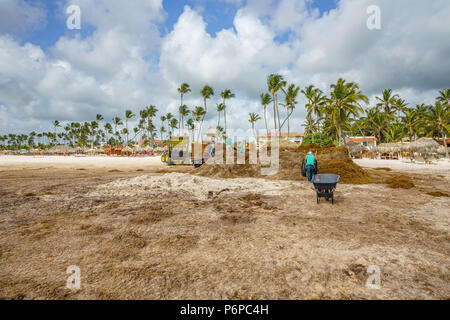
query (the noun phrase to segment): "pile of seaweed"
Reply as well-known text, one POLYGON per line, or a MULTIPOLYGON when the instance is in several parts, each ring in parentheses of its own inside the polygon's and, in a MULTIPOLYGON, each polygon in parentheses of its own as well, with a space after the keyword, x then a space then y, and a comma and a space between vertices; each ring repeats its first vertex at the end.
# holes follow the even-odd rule
POLYGON ((196 175, 220 178, 238 178, 249 177, 282 180, 307 180, 301 174, 301 169, 302 161, 307 153, 311 151, 317 156, 318 164, 319 174, 336 174, 340 175, 340 183, 349 184, 362 184, 375 183, 366 171, 354 163, 349 156, 347 147, 341 147, 329 146, 323 147, 315 145, 305 146, 299 146, 293 143, 281 142, 279 148, 279 168, 275 175, 262 175, 261 171, 262 167, 268 167, 260 164, 249 164, 248 155, 247 153, 245 164, 206 164, 199 168, 194 169, 190 172, 196 175))
POLYGON ((384 182, 386 184, 391 188, 396 189, 411 189, 415 187, 415 185, 411 178, 407 176, 403 175, 395 175, 385 179, 384 182))

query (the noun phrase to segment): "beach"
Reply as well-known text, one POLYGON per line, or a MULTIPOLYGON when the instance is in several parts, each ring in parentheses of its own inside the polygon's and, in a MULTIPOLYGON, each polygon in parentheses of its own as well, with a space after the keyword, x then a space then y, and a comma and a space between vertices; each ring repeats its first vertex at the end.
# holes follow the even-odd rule
POLYGON ((122 167, 125 169, 134 169, 144 167, 150 167, 152 168, 163 167, 164 165, 161 161, 159 156, 149 157, 125 157, 103 156, 35 156, 37 155, 29 156, 5 155, 0 156, 0 168, 17 170, 19 168, 95 168, 99 169, 114 168, 118 169, 122 167))
POLYGON ((363 184, 338 184, 334 205, 324 200, 317 205, 314 188, 306 181, 275 180, 256 178, 219 179, 193 175, 190 167, 167 167, 161 163, 159 157, 131 158, 112 157, 0 156, 0 297, 10 299, 322 299, 448 299, 450 295, 450 238, 449 161, 443 160, 434 165, 422 165, 383 160, 354 160, 357 164, 382 176, 404 174, 411 178, 415 186, 410 189, 393 189, 383 183, 363 184), (77 265, 81 273, 81 287, 78 291, 66 288, 67 267, 77 265), (380 286, 376 289, 367 285, 372 265, 379 269, 380 286))

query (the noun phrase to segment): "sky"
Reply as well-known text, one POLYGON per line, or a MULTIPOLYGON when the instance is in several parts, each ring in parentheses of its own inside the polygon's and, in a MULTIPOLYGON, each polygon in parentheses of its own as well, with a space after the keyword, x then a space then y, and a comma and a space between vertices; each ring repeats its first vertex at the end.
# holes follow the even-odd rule
MULTIPOLYGON (((229 128, 250 130, 249 112, 264 114, 258 96, 267 91, 266 78, 270 73, 281 73, 287 81, 303 88, 311 83, 327 93, 340 76, 348 81, 357 81, 374 106, 375 97, 384 89, 391 88, 410 104, 432 103, 440 90, 450 87, 450 25, 448 21, 450 2, 446 0, 206 0, 95 0, 0 0, 0 134, 52 131, 51 121, 92 121, 99 112, 108 121, 116 116, 123 117, 126 108, 136 112, 151 104, 159 110, 158 117, 168 112, 176 114, 180 99, 177 90, 182 82, 189 83, 192 90, 183 101, 191 108, 203 104, 199 91, 206 84, 212 86, 216 94, 208 103, 208 113, 204 127, 217 125, 216 104, 220 102, 220 92, 227 88, 237 95, 227 103, 227 124, 229 128), (69 30, 66 24, 69 15, 65 12, 70 5, 78 5, 81 11, 81 29, 69 30), (380 8, 380 29, 370 30, 366 24, 371 15, 366 11, 371 4, 380 8)), ((291 131, 303 132, 305 98, 300 95, 291 121, 291 131)), ((265 127, 262 119, 256 126, 258 130, 265 127)), ((273 123, 270 113, 268 123, 273 123)))

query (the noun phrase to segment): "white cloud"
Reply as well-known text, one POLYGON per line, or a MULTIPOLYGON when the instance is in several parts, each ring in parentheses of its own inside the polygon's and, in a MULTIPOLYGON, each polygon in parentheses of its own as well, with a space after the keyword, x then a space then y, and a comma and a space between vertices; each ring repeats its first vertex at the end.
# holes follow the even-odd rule
POLYGON ((167 80, 175 84, 188 80, 192 82, 198 88, 206 82, 219 88, 231 87, 250 96, 256 96, 265 84, 265 79, 268 73, 282 68, 293 59, 294 55, 291 48, 287 45, 281 45, 274 42, 275 33, 267 26, 262 23, 257 17, 242 10, 237 11, 234 21, 235 31, 231 29, 222 30, 213 37, 206 32, 206 24, 200 15, 189 7, 185 7, 184 13, 180 17, 172 32, 163 40, 160 63, 161 71, 167 80))
MULTIPOLYGON (((72 0, 70 4, 79 4, 82 10, 82 28, 90 26, 95 31, 87 38, 62 36, 54 46, 45 52, 33 44, 22 44, 5 28, 8 35, 0 35, 0 121, 12 125, 1 125, 0 132, 5 133, 13 128, 35 130, 37 123, 45 127, 51 119, 88 121, 97 113, 102 113, 108 119, 117 114, 122 115, 126 107, 136 111, 146 105, 154 104, 162 111, 176 114, 179 98, 176 89, 181 82, 189 82, 193 91, 184 100, 190 107, 203 104, 199 94, 201 87, 206 83, 214 87, 216 95, 208 104, 209 113, 204 128, 217 123, 215 108, 221 90, 229 88, 238 94, 228 103, 228 127, 249 128, 248 112, 263 114, 258 95, 266 89, 266 76, 274 72, 282 73, 288 81, 302 86, 314 84, 328 92, 330 84, 340 77, 359 82, 365 93, 372 98, 384 88, 391 88, 413 105, 422 102, 431 103, 440 90, 450 84, 450 42, 446 40, 450 34, 450 25, 446 22, 450 12, 450 3, 446 0, 423 1, 417 0, 341 0, 337 8, 321 16, 311 8, 309 0, 249 0, 235 15, 233 28, 221 30, 213 35, 207 33, 205 21, 199 11, 186 6, 172 32, 161 38, 157 26, 167 17, 160 0, 126 2, 118 0, 72 0), (382 17, 382 30, 369 31, 366 26, 367 15, 366 9, 369 4, 380 5, 382 17), (287 41, 281 44, 277 38, 289 32, 287 41)), ((299 97, 298 104, 291 123, 291 131, 302 131, 301 123, 305 114, 303 97, 299 97)), ((23 0, 0 2, 23 6, 23 0)), ((262 119, 256 127, 263 128, 265 123, 262 119)), ((240 6, 243 2, 228 0, 240 6)), ((272 124, 270 116, 267 123, 272 124)))
POLYGON ((12 33, 16 34, 25 32, 28 28, 40 28, 44 27, 46 23, 45 18, 45 11, 36 4, 32 5, 22 0, 0 0, 0 34, 12 33))

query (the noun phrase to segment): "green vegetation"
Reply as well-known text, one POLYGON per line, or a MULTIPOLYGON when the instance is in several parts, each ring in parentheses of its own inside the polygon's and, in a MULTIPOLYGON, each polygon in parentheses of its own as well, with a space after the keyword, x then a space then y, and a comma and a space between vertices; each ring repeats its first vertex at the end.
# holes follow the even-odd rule
MULTIPOLYGON (((330 85, 330 92, 328 96, 321 90, 311 85, 304 88, 286 82, 281 74, 270 74, 267 79, 267 92, 261 93, 260 100, 266 132, 274 128, 279 134, 287 123, 287 131, 290 132, 291 117, 297 104, 298 95, 302 94, 306 99, 305 109, 307 118, 303 124, 296 123, 297 127, 302 126, 307 136, 303 144, 327 145, 331 144, 342 145, 348 136, 375 136, 379 143, 398 141, 406 137, 411 141, 423 137, 431 137, 446 141, 450 128, 450 89, 443 89, 432 105, 423 104, 412 107, 397 94, 390 89, 383 90, 373 106, 369 106, 369 100, 361 91, 358 84, 341 79, 330 85), (273 117, 273 128, 268 122, 268 116, 273 117)), ((123 118, 115 117, 109 122, 105 122, 102 115, 97 114, 95 120, 90 122, 68 122, 52 121, 53 132, 22 134, 14 134, 0 135, 0 150, 15 150, 36 148, 45 149, 58 144, 65 144, 75 147, 93 147, 103 145, 117 146, 134 144, 138 139, 143 139, 145 144, 154 144, 158 133, 161 140, 165 139, 178 129, 178 134, 186 134, 186 129, 192 139, 198 139, 201 134, 203 122, 208 111, 207 101, 214 96, 214 89, 206 84, 200 91, 203 106, 195 106, 191 109, 183 103, 183 97, 191 91, 189 84, 183 82, 177 90, 180 96, 180 103, 177 120, 171 113, 160 115, 160 127, 156 128, 155 119, 159 110, 154 106, 147 106, 135 114, 130 110, 124 111, 123 118), (137 127, 130 129, 129 122, 139 116, 137 127)), ((236 95, 229 89, 225 89, 220 93, 221 101, 212 112, 217 112, 217 131, 219 136, 227 137, 227 112, 232 112, 229 101, 236 95)), ((255 123, 263 118, 258 113, 250 113, 249 123, 255 136, 255 123)))

